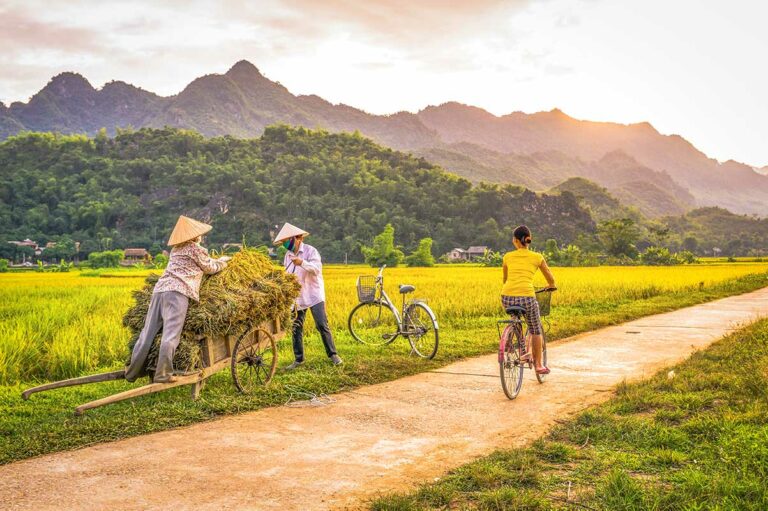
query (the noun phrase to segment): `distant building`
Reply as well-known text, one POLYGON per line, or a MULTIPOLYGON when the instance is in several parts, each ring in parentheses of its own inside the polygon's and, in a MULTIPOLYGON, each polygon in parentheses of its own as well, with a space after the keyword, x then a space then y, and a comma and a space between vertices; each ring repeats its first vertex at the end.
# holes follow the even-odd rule
POLYGON ((466 260, 466 251, 461 248, 453 248, 447 255, 448 259, 452 261, 457 261, 466 260))
POLYGON ((467 260, 473 260, 481 258, 485 256, 486 252, 490 251, 488 246, 471 246, 466 250, 467 260))
POLYGON ((28 238, 22 241, 9 241, 10 244, 13 244, 19 246, 29 247, 33 249, 34 250, 38 250, 39 247, 37 242, 31 240, 31 239, 28 238))
POLYGON ((472 246, 466 249, 456 247, 446 254, 449 260, 454 261, 472 261, 484 257, 489 248, 486 246, 472 246))
POLYGON ((129 248, 124 250, 124 259, 120 263, 121 265, 126 266, 131 266, 135 264, 147 264, 151 262, 151 257, 149 253, 146 249, 142 248, 129 248))

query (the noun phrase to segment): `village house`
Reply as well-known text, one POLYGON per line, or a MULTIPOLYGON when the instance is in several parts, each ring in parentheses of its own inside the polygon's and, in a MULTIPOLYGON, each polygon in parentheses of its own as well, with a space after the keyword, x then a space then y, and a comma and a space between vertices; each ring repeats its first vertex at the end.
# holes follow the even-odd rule
POLYGON ((487 246, 472 246, 467 249, 459 248, 458 247, 453 249, 447 253, 448 259, 451 261, 472 261, 483 257, 489 249, 487 246))
POLYGON ((466 260, 465 256, 466 252, 463 248, 453 248, 447 255, 449 260, 453 261, 457 261, 466 260))
POLYGON ((469 261, 477 259, 484 257, 487 252, 489 251, 489 247, 485 246, 471 246, 466 250, 467 258, 469 261))
POLYGON ((142 248, 129 248, 124 250, 124 258, 119 262, 123 266, 131 266, 137 264, 147 264, 151 263, 151 257, 149 253, 146 249, 142 248))

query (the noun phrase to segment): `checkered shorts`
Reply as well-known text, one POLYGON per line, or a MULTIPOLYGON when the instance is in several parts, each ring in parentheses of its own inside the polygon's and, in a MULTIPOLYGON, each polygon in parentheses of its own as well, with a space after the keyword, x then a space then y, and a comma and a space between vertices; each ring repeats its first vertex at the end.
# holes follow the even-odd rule
POLYGON ((502 295, 501 298, 502 306, 506 309, 511 306, 516 306, 523 307, 525 310, 524 314, 528 327, 529 332, 534 335, 541 335, 543 330, 540 317, 539 306, 538 302, 535 297, 513 296, 508 296, 502 295))

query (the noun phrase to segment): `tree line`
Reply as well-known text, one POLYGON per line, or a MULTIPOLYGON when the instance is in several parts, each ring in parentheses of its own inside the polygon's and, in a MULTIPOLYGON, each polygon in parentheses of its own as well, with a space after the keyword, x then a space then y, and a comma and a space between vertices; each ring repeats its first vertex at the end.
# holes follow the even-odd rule
POLYGON ((287 220, 310 231, 310 242, 321 250, 326 260, 358 262, 370 259, 364 250, 390 225, 398 250, 417 258, 438 257, 455 247, 486 246, 497 252, 510 249, 513 228, 526 223, 534 232, 534 249, 544 251, 548 240, 556 240, 558 257, 573 261, 593 257, 636 260, 651 247, 702 254, 718 246, 724 255, 748 255, 766 246, 768 221, 734 215, 718 208, 708 208, 651 223, 631 217, 596 221, 589 209, 573 193, 539 194, 519 186, 470 183, 420 158, 380 146, 356 133, 335 134, 280 125, 267 128, 261 137, 247 140, 228 137, 206 138, 196 132, 170 128, 159 129, 121 130, 112 139, 103 131, 94 137, 27 132, 0 143, 0 258, 15 260, 28 256, 29 249, 7 243, 30 238, 41 244, 55 242, 42 256, 56 261, 127 248, 146 248, 154 255, 166 248, 167 237, 180 213, 211 223, 215 227, 205 242, 210 246, 245 242, 251 246, 268 245, 276 229, 287 220))

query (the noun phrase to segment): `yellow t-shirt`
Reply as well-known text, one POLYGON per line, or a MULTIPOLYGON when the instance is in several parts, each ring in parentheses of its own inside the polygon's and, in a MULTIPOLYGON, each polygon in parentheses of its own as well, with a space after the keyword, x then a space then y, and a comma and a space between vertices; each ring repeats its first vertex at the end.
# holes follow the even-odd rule
POLYGON ((535 290, 533 284, 533 278, 544 259, 542 255, 529 249, 519 249, 505 254, 503 258, 503 264, 507 269, 507 279, 502 288, 501 294, 507 296, 520 296, 535 297, 535 290))

